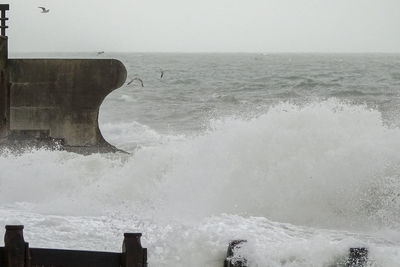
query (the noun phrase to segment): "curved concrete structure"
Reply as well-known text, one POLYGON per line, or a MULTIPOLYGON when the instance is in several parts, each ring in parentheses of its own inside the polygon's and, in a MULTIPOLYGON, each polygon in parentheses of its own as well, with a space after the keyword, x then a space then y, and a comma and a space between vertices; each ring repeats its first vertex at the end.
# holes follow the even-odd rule
POLYGON ((113 59, 8 59, 4 64, 3 72, 7 78, 0 83, 1 95, 0 108, 4 109, 3 122, 0 126, 3 137, 2 143, 14 146, 37 145, 51 145, 55 141, 60 144, 59 148, 83 153, 116 151, 116 149, 105 141, 99 129, 98 122, 99 108, 104 99, 109 93, 123 85, 127 75, 125 67, 120 61, 113 59))
POLYGON ((8 59, 8 65, 10 88, 10 120, 9 129, 14 138, 24 138, 28 137, 37 138, 47 137, 61 141, 64 147, 68 149, 92 147, 96 148, 108 148, 112 147, 103 139, 98 126, 98 114, 101 103, 108 94, 124 84, 127 74, 125 67, 120 61, 113 59, 8 59))

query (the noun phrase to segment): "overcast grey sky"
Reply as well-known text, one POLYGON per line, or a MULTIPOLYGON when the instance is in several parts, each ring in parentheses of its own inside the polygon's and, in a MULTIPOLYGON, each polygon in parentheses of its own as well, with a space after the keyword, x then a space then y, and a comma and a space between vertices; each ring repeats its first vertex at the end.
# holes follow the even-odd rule
POLYGON ((10 52, 51 51, 94 51, 103 50, 107 51, 152 52, 400 52, 400 0, 107 0, 9 0, 10 6, 8 26, 9 46, 10 52), (37 6, 44 6, 50 9, 50 13, 42 14, 37 6))

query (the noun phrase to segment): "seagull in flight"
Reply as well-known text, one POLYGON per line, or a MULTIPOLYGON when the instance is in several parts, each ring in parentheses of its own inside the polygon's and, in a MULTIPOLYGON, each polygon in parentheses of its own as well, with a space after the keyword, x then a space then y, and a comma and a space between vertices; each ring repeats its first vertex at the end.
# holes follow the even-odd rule
POLYGON ((142 79, 136 77, 136 78, 131 79, 127 84, 128 85, 129 85, 134 81, 136 80, 140 82, 142 87, 144 87, 144 84, 142 79))
POLYGON ((41 13, 49 13, 50 9, 46 9, 45 7, 37 7, 43 10, 42 11, 41 13))
POLYGON ((158 68, 158 69, 160 73, 160 78, 161 80, 164 76, 164 74, 168 71, 161 68, 158 68))

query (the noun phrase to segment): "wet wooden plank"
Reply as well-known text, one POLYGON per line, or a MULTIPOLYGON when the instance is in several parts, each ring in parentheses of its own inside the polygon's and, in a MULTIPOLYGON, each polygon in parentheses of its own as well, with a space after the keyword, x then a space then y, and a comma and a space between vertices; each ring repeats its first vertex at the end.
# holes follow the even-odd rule
POLYGON ((106 252, 88 251, 66 250, 56 249, 34 248, 30 248, 31 263, 31 267, 121 267, 121 253, 106 252))
POLYGON ((5 267, 4 252, 5 254, 4 250, 4 247, 0 247, 0 267, 5 267))

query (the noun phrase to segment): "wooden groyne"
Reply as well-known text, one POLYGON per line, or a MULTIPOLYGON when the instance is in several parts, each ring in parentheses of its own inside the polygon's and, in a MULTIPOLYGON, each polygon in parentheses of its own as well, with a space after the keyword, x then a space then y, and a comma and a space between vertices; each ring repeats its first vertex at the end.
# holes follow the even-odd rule
POLYGON ((30 248, 29 243, 24 240, 22 225, 7 225, 4 240, 4 247, 0 247, 0 267, 147 267, 147 249, 141 247, 141 233, 125 233, 121 253, 111 252, 88 251, 74 250, 67 250, 43 248, 30 248))
MULTIPOLYGON (((141 242, 142 233, 125 233, 122 245, 122 252, 87 251, 81 250, 71 250, 47 248, 30 248, 29 243, 24 240, 23 232, 24 226, 20 225, 7 225, 4 237, 4 247, 0 247, 0 267, 147 267, 147 249, 142 247, 141 242)), ((221 261, 221 266, 228 267, 249 267, 247 259, 240 255, 237 255, 237 249, 241 246, 246 244, 247 240, 234 240, 229 243, 226 258, 223 263, 221 261)), ((359 248, 350 248, 348 258, 339 264, 340 266, 353 267, 363 267, 367 266, 368 260, 368 249, 361 247, 359 248)))
MULTIPOLYGON (((236 250, 247 242, 246 240, 234 240, 229 243, 228 247, 226 259, 224 261, 224 267, 249 267, 247 259, 242 256, 236 254, 236 250)), ((342 263, 340 263, 340 266, 351 267, 363 267, 367 266, 368 258, 368 249, 361 247, 359 248, 350 248, 348 258, 342 263)))

